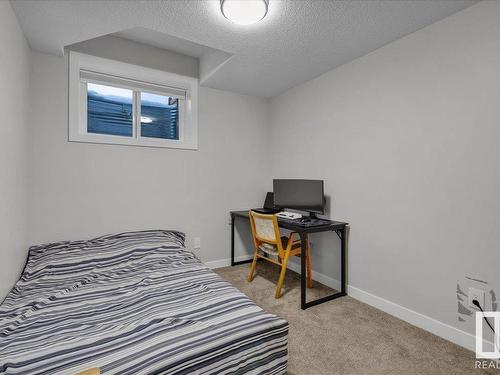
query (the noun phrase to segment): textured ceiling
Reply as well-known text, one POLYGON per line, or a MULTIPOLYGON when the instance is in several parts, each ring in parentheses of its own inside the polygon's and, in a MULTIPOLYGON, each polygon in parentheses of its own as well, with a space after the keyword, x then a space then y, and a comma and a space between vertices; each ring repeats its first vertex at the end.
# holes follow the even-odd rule
MULTIPOLYGON (((65 46, 103 35, 136 28, 146 28, 154 31, 154 43, 158 46, 158 32, 225 52, 233 56, 202 82, 206 86, 265 97, 275 96, 288 89, 441 19, 477 2, 473 0, 367 0, 361 1, 281 0, 271 0, 268 16, 259 23, 249 26, 237 26, 226 20, 219 12, 219 0, 123 1, 95 1, 17 0, 11 2, 31 47, 36 50, 48 53, 62 54, 65 46)), ((147 33, 139 35, 143 42, 147 42, 147 33)))

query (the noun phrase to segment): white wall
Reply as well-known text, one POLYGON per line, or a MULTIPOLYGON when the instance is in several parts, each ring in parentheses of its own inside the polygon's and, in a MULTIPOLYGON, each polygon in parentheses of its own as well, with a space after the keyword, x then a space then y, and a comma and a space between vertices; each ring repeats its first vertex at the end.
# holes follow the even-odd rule
POLYGON ((29 48, 9 2, 0 2, 0 112, 2 116, 0 124, 0 273, 0 301, 4 298, 17 279, 23 267, 27 251, 27 216, 28 152, 27 115, 30 107, 29 98, 29 48))
MULTIPOLYGON (((271 101, 270 110, 271 144, 291 146, 273 148, 273 177, 325 178, 327 194, 331 195, 330 217, 351 223, 348 281, 350 285, 454 327, 474 334, 473 316, 463 323, 458 322, 456 287, 459 282, 464 289, 475 283, 465 281, 465 275, 487 281, 489 285, 475 284, 483 289, 500 291, 500 93, 500 2, 482 2, 293 89, 271 101)), ((328 241, 336 238, 332 236, 315 240, 313 264, 316 270, 338 279, 337 259, 328 241)))
POLYGON ((129 230, 159 228, 182 230, 187 233, 189 245, 195 236, 201 237, 201 257, 206 261, 229 258, 229 238, 228 213, 230 209, 254 207, 263 200, 269 181, 260 178, 266 150, 267 106, 262 99, 205 88, 199 88, 199 151, 96 144, 71 143, 67 142, 67 88, 68 64, 66 58, 32 53, 32 83, 33 107, 31 121, 33 136, 33 181, 31 187, 32 204, 30 214, 30 243, 39 243, 51 241, 89 238, 106 233, 129 230))

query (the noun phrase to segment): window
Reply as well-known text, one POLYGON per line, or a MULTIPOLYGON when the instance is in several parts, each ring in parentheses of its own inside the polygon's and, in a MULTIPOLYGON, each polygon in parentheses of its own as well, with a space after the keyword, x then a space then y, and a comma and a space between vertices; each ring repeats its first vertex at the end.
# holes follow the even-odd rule
POLYGON ((91 56, 70 52, 69 141, 116 144, 193 149, 197 149, 197 115, 196 110, 198 81, 196 79, 91 56))
POLYGON ((161 95, 145 92, 98 84, 88 81, 86 85, 87 103, 87 133, 102 134, 117 136, 134 137, 134 131, 142 137, 179 140, 179 98, 173 96, 161 95), (139 101, 134 100, 135 96, 139 101))
POLYGON ((179 140, 179 116, 179 99, 174 97, 154 94, 152 93, 142 92, 140 95, 141 107, 140 111, 141 115, 140 119, 141 125, 140 130, 141 136, 146 137, 172 139, 179 140))
POLYGON ((133 90, 124 89, 91 83, 87 83, 87 132, 90 133, 132 137, 133 133, 133 90))

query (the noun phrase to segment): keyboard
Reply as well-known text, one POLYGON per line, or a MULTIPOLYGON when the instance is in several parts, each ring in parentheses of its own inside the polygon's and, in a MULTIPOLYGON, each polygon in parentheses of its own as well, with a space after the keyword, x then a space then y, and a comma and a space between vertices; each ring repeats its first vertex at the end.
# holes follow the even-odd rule
POLYGON ((305 227, 328 225, 332 223, 330 220, 324 219, 311 219, 306 217, 306 218, 293 219, 289 219, 279 218, 279 222, 280 221, 297 225, 305 227))

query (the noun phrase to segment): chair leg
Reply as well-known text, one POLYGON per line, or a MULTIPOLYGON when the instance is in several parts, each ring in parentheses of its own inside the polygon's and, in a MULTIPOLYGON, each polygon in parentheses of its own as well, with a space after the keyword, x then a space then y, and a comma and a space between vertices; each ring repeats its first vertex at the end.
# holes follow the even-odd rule
POLYGON ((256 250, 254 254, 253 262, 252 262, 250 270, 247 278, 248 282, 251 282, 253 280, 256 268, 257 260, 257 254, 258 250, 256 250))
POLYGON ((312 274, 311 267, 311 257, 309 241, 307 242, 306 263, 307 285, 308 288, 312 288, 313 286, 312 274))
POLYGON ((287 267, 289 256, 290 251, 288 250, 285 254, 283 261, 282 260, 281 270, 275 294, 275 298, 280 298, 281 294, 281 290, 284 283, 287 267))

